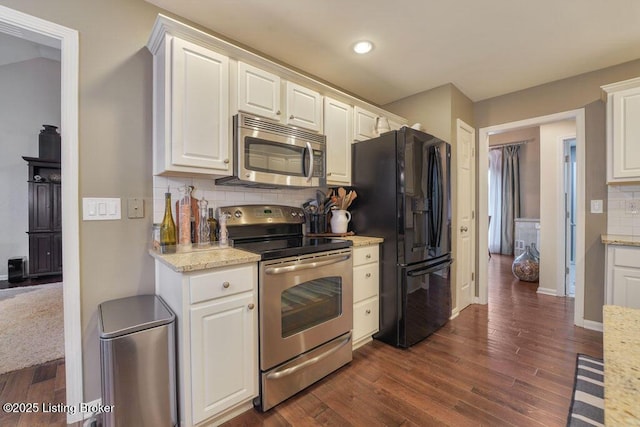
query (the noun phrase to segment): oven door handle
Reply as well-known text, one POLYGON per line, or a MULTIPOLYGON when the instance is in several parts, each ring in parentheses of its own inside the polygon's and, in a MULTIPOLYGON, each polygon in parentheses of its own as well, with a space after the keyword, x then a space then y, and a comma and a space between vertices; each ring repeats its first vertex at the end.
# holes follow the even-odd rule
POLYGON ((328 357, 340 349, 351 341, 351 332, 341 340, 334 342, 331 347, 324 352, 299 364, 284 369, 271 372, 266 375, 266 379, 279 379, 293 374, 311 365, 313 365, 328 357))
POLYGON ((300 263, 292 265, 279 267, 268 267, 264 269, 265 274, 281 274, 285 273, 294 272, 307 269, 311 269, 333 264, 347 260, 352 256, 348 254, 346 255, 338 255, 330 256, 325 259, 321 261, 315 261, 300 263))
POLYGON ((306 141, 307 150, 306 150, 309 154, 309 169, 308 174, 306 177, 306 181, 308 182, 312 179, 314 166, 314 159, 313 150, 310 143, 306 141))

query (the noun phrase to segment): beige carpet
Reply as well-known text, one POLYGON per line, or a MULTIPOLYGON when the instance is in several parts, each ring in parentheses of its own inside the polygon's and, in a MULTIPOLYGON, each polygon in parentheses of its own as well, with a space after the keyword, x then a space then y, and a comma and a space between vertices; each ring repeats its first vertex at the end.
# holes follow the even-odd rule
POLYGON ((63 303, 62 282, 50 284, 0 290, 0 374, 39 364, 64 357, 64 340, 63 303))

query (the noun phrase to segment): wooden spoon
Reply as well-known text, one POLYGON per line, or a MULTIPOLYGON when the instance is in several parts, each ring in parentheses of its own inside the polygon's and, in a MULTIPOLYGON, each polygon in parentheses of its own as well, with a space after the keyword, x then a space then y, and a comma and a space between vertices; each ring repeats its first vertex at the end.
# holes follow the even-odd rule
POLYGON ((338 193, 340 204, 340 209, 344 210, 345 209, 344 204, 345 201, 346 191, 343 187, 339 187, 338 189, 338 193))

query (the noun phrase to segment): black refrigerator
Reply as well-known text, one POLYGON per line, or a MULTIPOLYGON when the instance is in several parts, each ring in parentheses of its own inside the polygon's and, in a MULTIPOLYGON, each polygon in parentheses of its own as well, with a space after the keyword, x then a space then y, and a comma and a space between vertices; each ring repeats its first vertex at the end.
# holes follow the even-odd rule
POLYGON ((357 204, 352 209, 352 226, 357 234, 384 237, 381 252, 380 308, 380 329, 374 338, 398 347, 409 347, 430 335, 447 322, 451 315, 451 288, 450 273, 451 263, 450 145, 434 136, 404 126, 399 130, 385 133, 376 138, 352 144, 352 184, 358 192, 357 204))

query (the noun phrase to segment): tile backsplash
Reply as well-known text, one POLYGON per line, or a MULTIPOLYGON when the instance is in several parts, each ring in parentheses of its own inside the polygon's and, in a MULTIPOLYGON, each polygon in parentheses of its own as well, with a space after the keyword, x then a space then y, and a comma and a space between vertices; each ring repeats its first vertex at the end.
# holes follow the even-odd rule
POLYGON ((173 214, 175 219, 175 202, 179 200, 180 194, 179 188, 185 185, 191 185, 195 187, 192 196, 198 199, 205 198, 209 203, 208 207, 217 208, 223 206, 227 206, 243 204, 275 204, 295 206, 300 206, 308 200, 315 198, 316 189, 257 189, 238 186, 216 186, 213 179, 168 177, 153 176, 153 223, 160 223, 164 215, 164 195, 168 187, 172 195, 173 214))
POLYGON ((607 233, 614 234, 632 236, 640 236, 640 185, 609 185, 608 192, 607 233))

